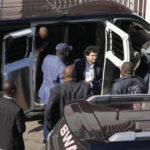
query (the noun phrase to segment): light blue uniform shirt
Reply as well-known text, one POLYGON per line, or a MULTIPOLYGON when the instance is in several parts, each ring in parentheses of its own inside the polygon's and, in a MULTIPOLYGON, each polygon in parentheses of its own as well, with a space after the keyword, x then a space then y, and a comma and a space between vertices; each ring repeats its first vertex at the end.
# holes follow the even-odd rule
POLYGON ((63 80, 62 75, 64 70, 66 66, 63 60, 63 59, 56 55, 47 55, 44 60, 42 66, 43 78, 43 82, 40 88, 38 95, 40 97, 41 101, 41 103, 42 103, 46 105, 47 105, 50 95, 50 89, 61 83, 63 83, 63 80))

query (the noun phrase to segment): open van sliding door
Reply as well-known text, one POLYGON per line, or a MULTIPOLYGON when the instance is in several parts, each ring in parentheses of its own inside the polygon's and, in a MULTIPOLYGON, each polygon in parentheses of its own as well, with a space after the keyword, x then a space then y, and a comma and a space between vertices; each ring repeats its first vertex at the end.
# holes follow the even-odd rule
POLYGON ((120 77, 120 68, 124 61, 130 61, 130 57, 129 42, 129 38, 128 34, 127 34, 116 26, 109 22, 110 21, 105 21, 106 25, 105 33, 106 39, 105 52, 103 72, 102 87, 101 93, 102 95, 106 94, 110 94, 110 92, 113 82, 113 80, 120 77))
POLYGON ((34 64, 33 54, 34 46, 33 47, 34 40, 35 28, 30 28, 26 29, 15 32, 10 33, 3 38, 3 45, 2 64, 2 72, 3 82, 7 80, 13 80, 15 81, 17 86, 17 90, 16 103, 21 106, 24 110, 26 112, 32 110, 34 107, 34 99, 33 92, 34 82, 33 84, 34 64))

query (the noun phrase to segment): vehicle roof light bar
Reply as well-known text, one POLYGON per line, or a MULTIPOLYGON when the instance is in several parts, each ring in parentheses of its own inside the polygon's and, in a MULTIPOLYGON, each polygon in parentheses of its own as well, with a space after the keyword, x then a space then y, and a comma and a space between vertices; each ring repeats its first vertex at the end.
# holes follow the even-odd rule
POLYGON ((133 132, 120 132, 122 133, 117 133, 111 136, 109 139, 110 142, 115 142, 118 141, 116 142, 121 141, 134 141, 139 138, 150 138, 150 132, 137 132, 139 133, 133 132))

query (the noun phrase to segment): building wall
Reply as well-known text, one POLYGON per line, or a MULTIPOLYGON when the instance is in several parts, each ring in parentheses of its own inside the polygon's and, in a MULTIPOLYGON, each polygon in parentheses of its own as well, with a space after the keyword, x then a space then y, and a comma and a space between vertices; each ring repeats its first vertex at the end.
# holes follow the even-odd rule
POLYGON ((150 23, 150 0, 113 0, 111 1, 115 1, 129 8, 135 12, 135 13, 139 15, 143 18, 148 22, 150 23))
POLYGON ((146 9, 146 17, 145 15, 146 22, 147 20, 150 24, 150 0, 147 0, 146 9))

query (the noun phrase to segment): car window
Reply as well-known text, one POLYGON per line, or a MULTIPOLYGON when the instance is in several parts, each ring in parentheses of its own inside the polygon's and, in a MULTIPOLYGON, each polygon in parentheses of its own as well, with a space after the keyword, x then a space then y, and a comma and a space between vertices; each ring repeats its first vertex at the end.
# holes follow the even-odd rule
POLYGON ((71 131, 77 139, 81 142, 86 141, 89 145, 89 150, 96 150, 99 148, 111 150, 137 150, 135 149, 143 150, 150 147, 149 137, 150 139, 150 102, 146 96, 142 99, 139 95, 139 103, 137 99, 132 98, 134 97, 127 96, 131 99, 125 100, 124 98, 128 98, 123 96, 118 97, 116 95, 113 100, 108 96, 104 96, 103 98, 99 96, 99 102, 95 101, 92 103, 88 103, 85 101, 75 101, 69 104, 65 108, 65 118, 68 125, 71 131), (142 105, 149 105, 149 109, 145 109, 142 105), (138 105, 137 109, 134 105, 138 105), (115 138, 118 136, 120 138, 115 138), (123 98, 121 101, 121 97, 123 98), (95 121, 94 116, 96 119, 95 121))
POLYGON ((27 38, 27 36, 24 36, 19 38, 13 39, 10 37, 8 40, 7 38, 6 44, 5 58, 6 57, 5 63, 11 63, 22 59, 29 56, 29 54, 32 50, 32 38, 27 38))

